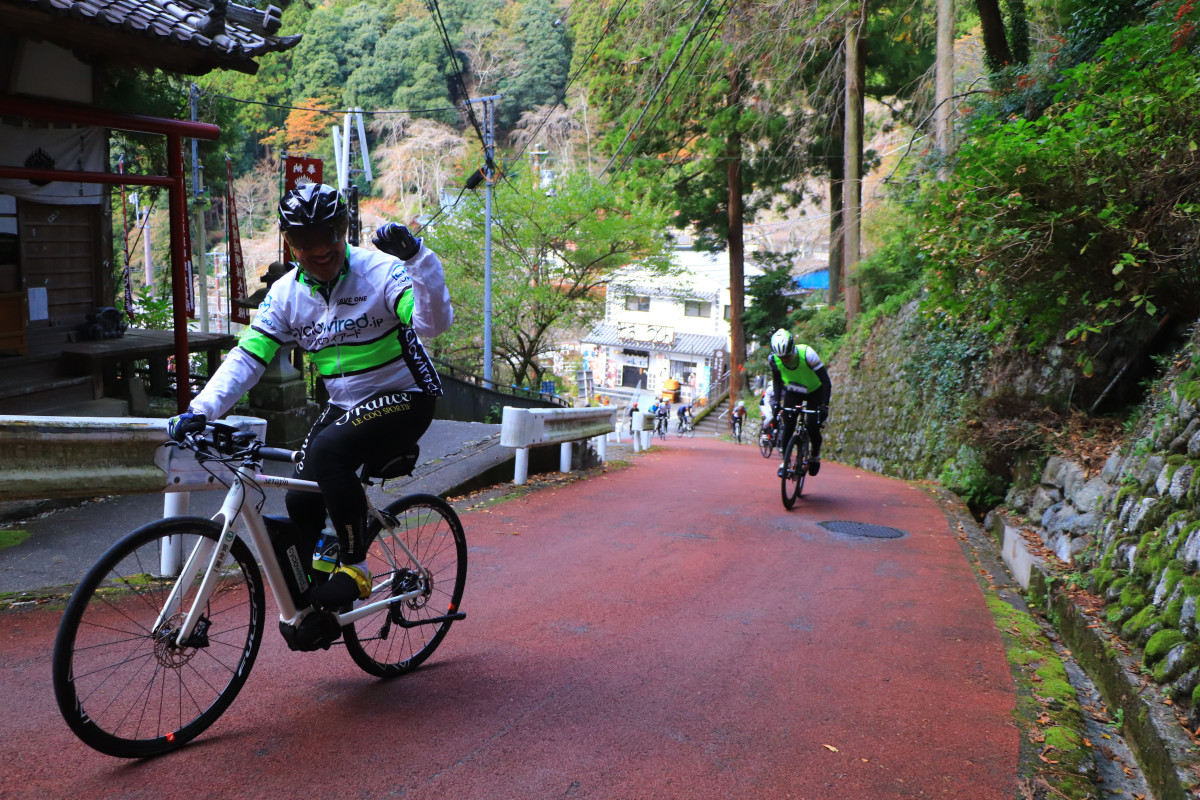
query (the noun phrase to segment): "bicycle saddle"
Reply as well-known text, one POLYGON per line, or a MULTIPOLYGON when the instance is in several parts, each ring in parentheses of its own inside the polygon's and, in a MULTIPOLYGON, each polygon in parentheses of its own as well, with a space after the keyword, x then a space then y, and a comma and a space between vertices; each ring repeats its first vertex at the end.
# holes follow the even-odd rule
POLYGON ((410 449, 387 461, 365 463, 361 471, 360 476, 365 483, 368 479, 382 480, 388 480, 411 475, 415 468, 419 455, 419 445, 413 444, 410 449))

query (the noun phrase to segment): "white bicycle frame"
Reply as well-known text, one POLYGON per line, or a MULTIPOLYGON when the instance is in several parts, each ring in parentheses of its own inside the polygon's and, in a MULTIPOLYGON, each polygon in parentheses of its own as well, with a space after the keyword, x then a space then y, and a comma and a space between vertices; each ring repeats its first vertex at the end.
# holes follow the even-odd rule
MULTIPOLYGON (((280 613, 281 621, 294 625, 312 608, 298 609, 293 601, 280 563, 271 544, 261 512, 254 504, 243 505, 246 497, 245 481, 250 480, 265 487, 315 492, 321 491, 315 482, 256 473, 251 467, 258 468, 258 463, 246 461, 233 471, 233 478, 220 511, 212 519, 222 525, 221 534, 217 542, 202 536, 189 555, 156 621, 154 630, 181 611, 182 596, 197 577, 203 572, 201 584, 193 601, 175 635, 177 641, 185 641, 191 636, 216 585, 220 571, 238 535, 234 523, 240 518, 245 527, 280 613)), ((346 625, 394 603, 406 601, 423 594, 424 585, 413 591, 390 596, 376 601, 357 601, 352 611, 336 614, 339 625, 346 625)), ((387 519, 370 501, 368 496, 368 511, 382 526, 381 534, 393 530, 387 519)), ((401 536, 393 536, 421 576, 426 573, 401 536)), ((389 548, 383 546, 382 551, 392 571, 397 569, 389 548)), ((373 594, 391 581, 390 571, 386 580, 372 587, 373 594)))

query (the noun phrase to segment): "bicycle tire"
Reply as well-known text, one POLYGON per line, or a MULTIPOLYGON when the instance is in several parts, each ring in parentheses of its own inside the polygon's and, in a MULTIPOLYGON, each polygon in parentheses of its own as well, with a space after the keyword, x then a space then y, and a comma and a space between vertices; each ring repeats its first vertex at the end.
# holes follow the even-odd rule
POLYGON ((781 487, 782 499, 784 507, 789 510, 793 508, 797 499, 801 496, 807 472, 809 442, 807 434, 802 430, 794 434, 788 442, 784 457, 784 474, 781 480, 781 487))
POLYGON ((694 438, 696 431, 694 423, 688 423, 686 430, 686 434, 688 438, 694 438))
MULTIPOLYGON (((102 555, 73 592, 59 626, 52 659, 52 680, 59 709, 71 730, 87 745, 110 756, 139 759, 177 749, 204 731, 227 709, 245 683, 263 638, 264 592, 259 568, 245 541, 235 539, 203 616, 202 644, 182 648, 169 643, 171 625, 180 621, 183 613, 175 613, 156 628, 152 628, 176 580, 159 575, 163 542, 178 535, 185 558, 203 538, 218 542, 222 528, 205 518, 179 517, 156 521, 127 534, 102 555)), ((188 609, 204 570, 189 586, 181 608, 188 609)))
POLYGON ((760 428, 759 441, 760 452, 764 458, 770 458, 774 448, 773 438, 763 430, 760 428))
MULTIPOLYGON (((424 595, 388 607, 342 628, 345 646, 356 664, 368 673, 380 677, 393 677, 410 671, 427 659, 446 637, 453 620, 404 628, 395 622, 399 618, 414 622, 455 613, 459 610, 467 572, 467 547, 461 521, 448 503, 433 495, 417 494, 404 497, 387 506, 384 512, 396 521, 395 530, 426 569, 428 578, 424 595)), ((367 531, 372 540, 367 557, 376 590, 371 599, 406 589, 417 574, 408 568, 396 569, 392 566, 406 564, 409 560, 402 548, 392 540, 395 534, 382 530, 378 520, 371 519, 367 531)))
POLYGON ((738 421, 734 426, 733 438, 737 444, 741 444, 741 440, 742 424, 738 421))

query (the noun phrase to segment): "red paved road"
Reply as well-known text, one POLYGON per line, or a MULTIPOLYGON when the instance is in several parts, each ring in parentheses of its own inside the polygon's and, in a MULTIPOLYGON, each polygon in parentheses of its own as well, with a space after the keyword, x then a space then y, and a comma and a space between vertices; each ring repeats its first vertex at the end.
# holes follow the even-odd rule
POLYGON ((380 682, 359 671, 343 651, 293 655, 270 629, 252 676, 231 709, 191 747, 152 762, 124 762, 96 754, 75 740, 57 715, 48 679, 55 614, 34 611, 0 615, 0 798, 233 798, 237 797, 594 798, 601 800, 696 798, 1011 798, 1016 791, 1017 742, 1012 684, 1000 639, 956 539, 938 508, 922 492, 891 480, 828 463, 793 512, 783 510, 771 462, 747 445, 671 438, 663 449, 636 457, 633 467, 464 516, 472 559, 463 607, 468 613, 424 669, 392 682, 380 682), (829 533, 815 523, 833 518, 883 524, 908 531, 903 539, 872 540, 829 533))

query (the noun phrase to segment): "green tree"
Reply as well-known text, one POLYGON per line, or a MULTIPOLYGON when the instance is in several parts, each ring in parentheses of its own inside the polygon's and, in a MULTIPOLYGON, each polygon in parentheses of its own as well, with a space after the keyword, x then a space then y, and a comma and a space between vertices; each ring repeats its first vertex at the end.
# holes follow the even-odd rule
MULTIPOLYGON (((654 275, 667 275, 673 271, 665 212, 646 197, 630 196, 583 173, 564 176, 550 193, 539 188, 534 175, 525 176, 500 185, 496 190, 492 290, 494 355, 513 383, 537 385, 543 374, 537 359, 564 333, 592 323, 603 315, 605 291, 619 269, 634 264, 654 275)), ((433 342, 436 350, 460 363, 482 365, 483 243, 484 213, 483 198, 473 194, 464 199, 449 218, 426 232, 428 244, 442 257, 456 313, 456 325, 433 342)))
POLYGON ((517 62, 508 77, 500 83, 500 93, 504 94, 504 101, 497 106, 497 123, 506 128, 511 128, 524 112, 537 106, 547 105, 555 102, 565 86, 571 57, 565 29, 559 22, 558 15, 547 0, 524 0, 510 33, 513 50, 512 54, 517 62))
POLYGON ((763 252, 755 255, 755 259, 763 269, 762 273, 749 279, 747 293, 751 301, 744 314, 743 321, 747 339, 757 340, 760 344, 769 342, 770 336, 776 329, 792 327, 792 314, 800 301, 792 271, 794 253, 777 253, 763 252))
POLYGON ((377 43, 387 30, 389 20, 386 12, 377 5, 360 3, 348 6, 336 4, 315 8, 304 29, 304 37, 295 50, 293 60, 292 97, 316 98, 341 104, 343 100, 344 88, 351 74, 373 56, 377 43))

